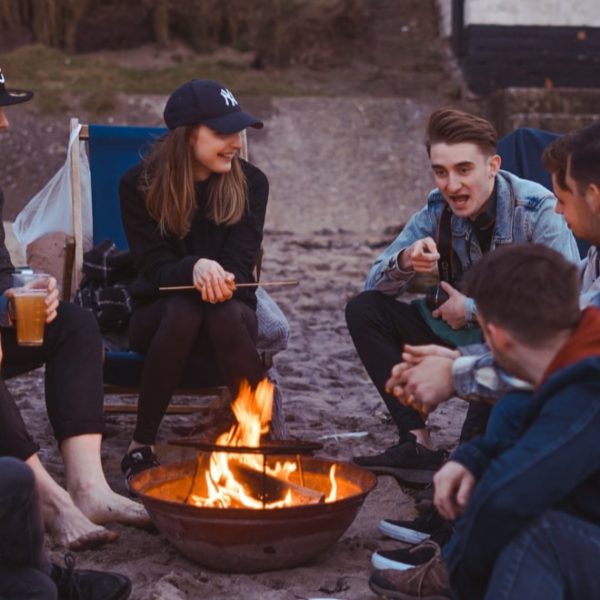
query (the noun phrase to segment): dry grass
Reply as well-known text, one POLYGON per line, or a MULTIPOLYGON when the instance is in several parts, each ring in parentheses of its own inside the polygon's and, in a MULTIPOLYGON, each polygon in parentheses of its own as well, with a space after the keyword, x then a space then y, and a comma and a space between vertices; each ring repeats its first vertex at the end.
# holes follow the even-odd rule
POLYGON ((303 90, 265 71, 253 69, 240 62, 229 62, 195 54, 181 62, 155 69, 126 67, 118 65, 118 55, 99 58, 92 55, 68 55, 59 50, 40 45, 22 46, 13 52, 0 54, 0 64, 7 75, 10 86, 35 89, 41 110, 47 113, 56 114, 64 112, 66 96, 83 97, 84 107, 96 113, 108 112, 114 108, 116 94, 167 94, 184 81, 197 77, 214 79, 232 87, 238 94, 249 95, 290 96, 302 94, 303 90))

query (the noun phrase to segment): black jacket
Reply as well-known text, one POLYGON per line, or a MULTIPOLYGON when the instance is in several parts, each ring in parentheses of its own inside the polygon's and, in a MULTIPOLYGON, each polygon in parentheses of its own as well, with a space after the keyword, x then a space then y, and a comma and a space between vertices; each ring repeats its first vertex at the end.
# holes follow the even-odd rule
MULTIPOLYGON (((11 274, 14 273, 14 268, 8 251, 6 247, 4 227, 0 225, 0 294, 12 286, 12 281, 11 274)), ((3 222, 3 214, 4 198, 2 190, 0 188, 0 222, 3 222)))
MULTIPOLYGON (((173 235, 161 236, 157 223, 146 210, 143 195, 138 187, 143 167, 139 163, 121 178, 120 191, 121 215, 130 250, 140 277, 130 290, 137 302, 150 301, 158 295, 158 287, 165 286, 188 285, 193 283, 193 266, 199 258, 215 259, 225 270, 234 274, 237 283, 254 281, 253 270, 261 248, 269 185, 266 176, 255 166, 242 160, 242 167, 248 181, 248 207, 240 222, 230 226, 218 225, 205 217, 208 181, 196 183, 198 209, 193 219, 190 231, 182 240, 173 235)), ((235 291, 234 297, 256 308, 255 289, 247 288, 235 291)))

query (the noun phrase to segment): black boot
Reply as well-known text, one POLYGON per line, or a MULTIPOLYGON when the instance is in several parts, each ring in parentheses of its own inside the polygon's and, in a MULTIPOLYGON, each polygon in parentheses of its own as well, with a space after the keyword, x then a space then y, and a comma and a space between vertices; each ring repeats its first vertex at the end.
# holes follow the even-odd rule
POLYGON ((56 585, 58 592, 58 600, 124 600, 129 597, 131 590, 131 581, 123 575, 117 573, 87 570, 75 570, 75 559, 72 554, 65 554, 65 568, 53 564, 50 576, 56 585))

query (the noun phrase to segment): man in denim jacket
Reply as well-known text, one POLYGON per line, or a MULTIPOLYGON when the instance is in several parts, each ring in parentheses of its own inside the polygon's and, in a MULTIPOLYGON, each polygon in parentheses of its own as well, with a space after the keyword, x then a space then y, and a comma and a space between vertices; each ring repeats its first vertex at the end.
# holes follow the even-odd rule
MULTIPOLYGON (((399 361, 404 344, 439 344, 450 348, 481 339, 475 324, 476 309, 473 301, 459 291, 463 274, 488 251, 507 244, 541 243, 560 251, 568 260, 577 261, 579 256, 575 241, 564 221, 554 211, 555 197, 544 187, 500 170, 500 158, 496 153, 496 131, 486 120, 453 109, 441 109, 432 114, 429 121, 427 147, 437 188, 429 194, 426 206, 413 216, 396 239, 377 259, 368 275, 364 291, 350 301, 346 309, 347 323, 360 358, 388 408, 400 434, 400 443, 377 455, 368 457, 355 457, 355 462, 378 473, 391 473, 399 479, 415 483, 425 483, 444 460, 444 452, 431 450, 423 417, 416 411, 399 403, 395 396, 386 392, 385 385, 392 367, 399 361), (449 298, 431 313, 423 304, 409 304, 395 299, 403 293, 423 288, 423 279, 430 283, 438 278, 438 262, 441 267, 441 287, 449 298), (452 241, 444 261, 439 242, 444 235, 452 241)), ((477 415, 485 405, 471 405, 467 422, 486 420, 486 415, 477 415)))
MULTIPOLYGON (((580 263, 580 307, 600 306, 600 260, 598 250, 600 239, 600 121, 573 134, 558 138, 545 149, 542 160, 547 171, 551 174, 554 192, 557 198, 556 212, 563 215, 571 230, 580 238, 589 242, 591 246, 586 257, 580 263)), ((486 401, 492 404, 505 393, 514 389, 522 389, 527 386, 498 369, 487 346, 480 344, 462 347, 455 351, 433 346, 409 347, 402 357, 407 360, 393 368, 388 387, 397 397, 411 396, 413 404, 426 413, 431 412, 442 402, 456 395, 468 401, 486 401)))
POLYGON ((440 557, 439 550, 430 562, 408 571, 384 571, 374 574, 371 583, 374 590, 390 597, 422 597, 507 600, 538 598, 595 598, 600 564, 600 447, 597 442, 600 430, 600 310, 592 306, 581 312, 578 300, 578 275, 575 267, 557 253, 541 245, 506 247, 488 255, 467 275, 466 288, 477 300, 481 325, 496 362, 508 372, 531 385, 534 393, 510 393, 495 404, 485 436, 461 445, 434 478, 436 508, 444 518, 455 520, 455 532, 440 557))

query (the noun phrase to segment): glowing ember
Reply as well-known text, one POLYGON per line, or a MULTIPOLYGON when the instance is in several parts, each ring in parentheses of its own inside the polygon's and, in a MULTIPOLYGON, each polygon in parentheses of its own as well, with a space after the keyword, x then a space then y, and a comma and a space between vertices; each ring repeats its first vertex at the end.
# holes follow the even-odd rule
MULTIPOLYGON (((203 453, 198 454, 196 471, 192 492, 189 496, 189 503, 197 506, 226 508, 237 507, 260 509, 265 508, 270 509, 304 503, 333 502, 337 499, 337 484, 335 478, 335 465, 331 467, 329 474, 330 488, 326 496, 324 490, 315 490, 291 481, 291 475, 298 470, 297 461, 279 461, 273 466, 265 464, 265 457, 260 454, 228 453, 219 451, 207 455, 203 453), (266 482, 284 497, 271 501, 261 500, 261 486, 266 482)), ((264 378, 253 391, 247 382, 242 382, 238 395, 231 407, 238 423, 217 438, 216 445, 234 447, 242 446, 256 448, 260 447, 260 436, 269 432, 275 386, 264 378)))

